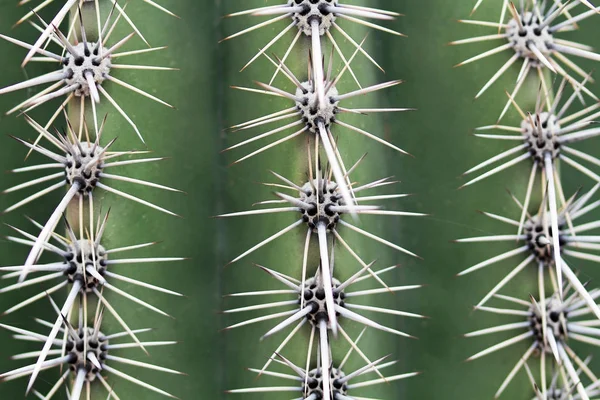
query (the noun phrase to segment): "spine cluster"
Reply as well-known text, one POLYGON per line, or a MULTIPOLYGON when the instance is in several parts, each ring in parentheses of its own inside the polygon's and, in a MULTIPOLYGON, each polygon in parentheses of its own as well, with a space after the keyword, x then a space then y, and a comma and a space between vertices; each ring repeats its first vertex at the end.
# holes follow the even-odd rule
MULTIPOLYGON (((234 315, 259 311, 261 316, 245 319, 226 328, 239 329, 252 324, 270 321, 272 326, 261 339, 278 336, 275 344, 270 340, 264 342, 274 350, 261 368, 249 369, 261 377, 259 385, 228 391, 246 397, 260 398, 266 393, 281 392, 281 396, 312 400, 344 400, 368 397, 371 386, 415 376, 415 371, 391 376, 386 373, 395 363, 386 356, 366 354, 358 343, 367 329, 407 338, 411 335, 380 323, 366 315, 390 314, 402 317, 423 318, 420 314, 362 304, 362 300, 417 288, 421 285, 392 286, 385 282, 385 273, 394 271, 397 266, 379 268, 374 261, 364 259, 346 236, 350 233, 361 240, 369 240, 406 255, 416 257, 410 250, 366 230, 359 225, 371 215, 419 217, 423 214, 383 209, 384 202, 407 195, 389 191, 398 183, 387 177, 374 177, 368 182, 355 182, 352 176, 369 157, 351 161, 343 156, 346 152, 337 139, 338 135, 363 135, 375 146, 386 146, 400 153, 407 154, 401 148, 373 133, 344 121, 351 115, 378 115, 412 110, 408 108, 352 108, 351 99, 396 87, 403 82, 395 80, 365 87, 360 82, 353 68, 356 57, 363 58, 375 68, 382 69, 364 47, 366 40, 352 37, 347 30, 349 25, 357 24, 398 36, 404 35, 383 25, 401 15, 393 11, 371 8, 335 0, 295 0, 234 13, 228 16, 250 16, 270 18, 226 38, 233 39, 266 26, 284 26, 282 30, 253 56, 243 69, 261 61, 274 71, 269 83, 257 82, 258 87, 235 87, 236 89, 279 98, 283 108, 232 127, 235 131, 259 131, 248 139, 229 147, 228 152, 263 143, 259 148, 238 158, 236 164, 271 151, 289 140, 305 144, 305 151, 299 150, 293 163, 305 169, 294 175, 307 177, 301 181, 273 172, 275 180, 267 185, 275 190, 273 198, 259 202, 256 209, 225 214, 220 216, 257 218, 266 214, 289 214, 289 223, 233 259, 231 264, 253 256, 255 251, 266 246, 275 252, 278 243, 292 236, 290 232, 301 231, 301 257, 286 260, 292 272, 282 273, 274 266, 257 266, 278 286, 272 290, 235 293, 228 296, 265 300, 249 306, 227 309, 224 313, 234 315), (289 43, 284 54, 269 54, 276 43, 289 43), (349 331, 348 325, 357 323, 365 327, 358 337, 349 331), (342 252, 349 254, 352 262, 338 262, 336 255, 342 252), (299 348, 307 349, 305 358, 294 360, 290 354, 297 354, 299 348), (360 361, 360 367, 347 368, 350 356, 360 361), (339 353, 340 346, 349 348, 348 353, 339 353), (356 89, 345 90, 349 84, 356 85, 356 89), (364 282, 372 284, 370 289, 365 289, 364 282)), ((268 166, 276 171, 278 166, 268 166)))
MULTIPOLYGON (((502 0, 500 22, 471 19, 460 22, 488 28, 491 34, 455 41, 453 45, 481 42, 498 43, 495 47, 458 65, 468 64, 501 53, 507 60, 478 93, 478 98, 506 74, 517 73, 515 86, 506 90, 508 101, 497 122, 476 129, 475 136, 508 144, 506 150, 482 162, 464 173, 472 178, 462 186, 466 187, 519 165, 526 164, 527 185, 508 196, 516 211, 513 216, 503 216, 486 209, 484 215, 505 224, 508 230, 495 235, 459 239, 460 243, 481 243, 502 242, 514 244, 513 249, 485 260, 458 273, 464 275, 494 267, 508 259, 515 265, 476 305, 476 310, 504 315, 513 322, 468 333, 469 337, 510 332, 517 335, 486 348, 468 359, 473 360, 520 343, 527 343, 527 349, 507 375, 494 396, 499 398, 518 374, 527 374, 535 399, 597 398, 599 381, 585 356, 577 353, 572 346, 575 342, 598 346, 600 309, 596 303, 600 290, 584 282, 575 268, 581 260, 599 262, 600 236, 594 233, 600 225, 589 217, 600 204, 596 199, 600 183, 600 176, 596 173, 600 160, 578 143, 600 136, 600 130, 594 125, 600 115, 600 102, 589 86, 593 76, 577 64, 574 58, 600 61, 600 57, 588 45, 564 39, 563 32, 580 29, 579 23, 589 18, 598 18, 600 7, 595 7, 588 1, 522 1, 518 3, 502 0), (585 189, 567 194, 560 172, 565 165, 580 173, 582 180, 576 183, 585 189), (535 277, 537 292, 506 295, 509 288, 518 287, 528 277, 535 277), (502 119, 517 115, 519 124, 504 123, 502 119)), ((483 4, 480 0, 473 11, 483 4)))
MULTIPOLYGON (((135 187, 147 187, 174 192, 179 190, 161 184, 134 178, 121 173, 142 164, 161 162, 162 157, 148 157, 149 150, 116 149, 115 141, 119 135, 137 134, 143 144, 143 136, 112 89, 118 86, 170 107, 166 102, 120 79, 118 70, 125 69, 143 74, 173 69, 154 65, 130 64, 125 61, 165 47, 138 47, 124 52, 134 35, 147 42, 123 7, 114 0, 70 0, 62 3, 56 15, 44 15, 48 1, 40 2, 17 23, 30 24, 41 33, 34 45, 6 35, 0 37, 27 50, 23 63, 43 62, 54 65, 55 71, 1 88, 0 94, 31 88, 34 94, 10 110, 8 114, 21 113, 35 135, 32 141, 14 137, 27 151, 26 164, 11 171, 27 178, 23 183, 4 190, 10 197, 27 190, 31 193, 4 211, 13 212, 50 193, 61 193, 61 200, 52 207, 44 207, 45 219, 40 221, 30 220, 31 230, 13 225, 14 236, 7 236, 11 242, 27 246, 30 252, 22 265, 0 267, 2 278, 10 283, 0 289, 1 294, 33 286, 38 288, 34 296, 26 298, 3 312, 4 317, 18 312, 37 302, 46 302, 52 306, 50 315, 37 317, 38 329, 30 330, 17 325, 1 324, 3 328, 15 334, 15 339, 31 343, 35 351, 15 355, 13 359, 24 366, 0 374, 0 382, 27 377, 26 392, 42 399, 64 398, 65 388, 69 400, 92 399, 92 393, 102 393, 101 398, 119 399, 114 378, 123 379, 143 389, 171 398, 176 397, 154 385, 121 371, 122 364, 173 375, 181 372, 119 355, 121 349, 138 349, 147 356, 152 347, 174 345, 175 341, 150 341, 142 339, 149 328, 130 327, 113 300, 118 296, 138 307, 166 316, 166 312, 131 293, 128 289, 134 286, 175 296, 183 296, 169 289, 127 276, 127 268, 142 263, 169 263, 184 260, 180 257, 142 257, 139 252, 157 243, 115 243, 104 240, 114 229, 128 229, 108 216, 113 205, 103 199, 105 193, 143 205, 142 209, 176 215, 171 211, 135 194, 135 187), (133 132, 113 132, 106 120, 117 117, 124 118, 133 132), (54 109, 50 120, 41 122, 32 116, 40 105, 54 109), (48 378, 42 378, 48 369, 61 370, 60 378, 48 386, 48 378), (33 164, 29 157, 32 152, 46 159, 41 164, 33 164), (116 35, 124 24, 132 32, 122 38, 116 35), (105 105, 112 107, 114 115, 98 115, 105 105), (112 185, 120 182, 132 187, 131 191, 118 189, 112 185)), ((168 14, 172 13, 153 1, 146 0, 147 4, 168 14)))

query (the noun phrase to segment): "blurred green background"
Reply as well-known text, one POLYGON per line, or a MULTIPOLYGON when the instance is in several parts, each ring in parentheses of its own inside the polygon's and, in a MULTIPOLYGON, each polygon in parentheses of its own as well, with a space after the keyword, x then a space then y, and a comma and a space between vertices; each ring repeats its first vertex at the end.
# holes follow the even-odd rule
MULTIPOLYGON (((177 67, 181 71, 118 71, 118 77, 175 105, 174 111, 109 83, 106 87, 139 126, 151 151, 171 159, 156 165, 140 165, 121 169, 125 175, 181 188, 187 196, 124 185, 114 185, 181 214, 184 218, 173 218, 125 200, 102 195, 102 209, 112 208, 107 240, 109 248, 157 240, 158 246, 135 253, 140 256, 186 256, 192 259, 178 264, 121 267, 118 272, 185 293, 188 298, 174 298, 125 285, 118 285, 172 314, 176 319, 164 318, 115 296, 109 298, 132 328, 154 327, 147 340, 179 340, 177 347, 153 349, 149 360, 137 349, 123 355, 187 372, 189 376, 173 376, 131 368, 120 368, 183 399, 281 399, 292 395, 224 395, 226 389, 283 383, 265 376, 259 380, 244 368, 261 366, 286 333, 261 342, 257 339, 276 323, 265 323, 228 332, 218 331, 251 315, 223 316, 220 311, 262 300, 223 299, 223 294, 280 287, 251 263, 255 262, 299 277, 304 231, 291 234, 225 269, 227 261, 294 220, 291 215, 258 216, 227 220, 209 218, 220 213, 245 210, 258 201, 272 198, 271 189, 256 182, 273 182, 269 168, 300 182, 305 174, 304 140, 292 141, 236 166, 227 167, 245 151, 219 152, 246 137, 244 133, 227 134, 225 128, 290 106, 272 98, 230 89, 231 85, 253 87, 253 81, 269 81, 273 68, 264 58, 241 73, 237 71, 287 23, 283 22, 218 45, 219 40, 258 21, 255 17, 221 18, 230 12, 277 3, 263 0, 230 1, 184 0, 163 3, 183 19, 168 16, 138 0, 133 0, 126 9, 153 46, 169 45, 164 51, 132 57, 127 63, 177 67)), ((371 31, 365 46, 387 71, 384 75, 359 55, 353 67, 363 85, 403 78, 404 84, 345 104, 358 107, 416 107, 418 112, 350 117, 343 120, 382 136, 415 156, 403 156, 344 129, 335 132, 348 165, 368 151, 368 155, 353 179, 364 182, 392 175, 402 181, 396 191, 417 195, 385 204, 389 208, 433 214, 426 218, 363 217, 360 226, 419 254, 424 260, 413 259, 346 231, 342 233, 366 261, 376 260, 380 268, 398 263, 403 266, 386 277, 389 285, 427 284, 422 290, 372 298, 370 304, 424 314, 432 319, 416 320, 368 314, 378 321, 419 336, 418 342, 369 330, 360 345, 372 360, 388 354, 401 362, 387 373, 425 372, 416 378, 361 390, 357 395, 374 398, 489 399, 527 347, 523 344, 471 363, 463 363, 467 357, 511 334, 464 340, 462 333, 516 320, 473 312, 471 307, 520 260, 513 259, 460 279, 454 274, 482 260, 513 248, 513 244, 456 245, 450 242, 455 238, 511 231, 475 212, 480 209, 516 218, 519 214, 505 189, 522 198, 529 167, 515 168, 459 192, 462 172, 507 147, 471 136, 473 127, 495 123, 519 70, 516 66, 476 102, 473 96, 507 59, 507 52, 456 70, 451 66, 489 48, 489 44, 445 46, 450 41, 494 32, 456 23, 468 16, 475 0, 435 0, 363 1, 359 4, 395 10, 407 15, 385 25, 409 35, 407 39, 371 31)), ((7 170, 24 165, 25 148, 6 135, 34 139, 34 133, 20 117, 0 115, 2 169, 7 170)), ((53 66, 29 64, 24 71, 19 66, 26 51, 2 40, 0 44, 0 87, 52 70, 53 66)), ((109 113, 105 139, 119 136, 115 149, 145 149, 127 123, 110 107, 103 105, 99 114, 109 113)), ((11 27, 25 11, 12 0, 0 0, 0 32, 32 43, 37 35, 30 26, 11 27)), ((33 231, 24 214, 42 221, 59 199, 52 195, 3 217, 3 221, 33 231)), ((2 323, 40 330, 32 318, 52 316, 51 306, 44 302, 0 319, 2 323)), ((9 355, 36 349, 12 339, 6 331, 0 331, 0 372, 23 366, 9 355)), ((600 19, 592 18, 564 37, 600 47, 600 19)), ((26 247, 0 241, 0 265, 17 265, 26 257, 26 247)), ((161 397, 118 379, 115 388, 121 399, 157 399, 161 397)), ((535 271, 528 270, 507 291, 525 299, 535 288, 535 271)), ((523 372, 502 398, 524 400, 533 397, 523 372)), ((589 189, 592 182, 566 168, 563 175, 567 197, 580 187, 589 189)), ((486 0, 475 18, 496 22, 500 11, 500 0, 486 0)), ((1 399, 22 398, 25 379, 0 385, 1 399)), ((1 295, 0 308, 5 309, 44 288, 38 288, 1 295)), ((336 267, 342 277, 349 277, 359 266, 340 249, 336 267)), ((0 110, 7 110, 39 89, 0 96, 0 110)), ((299 364, 303 363, 306 334, 283 353, 299 364)), ((299 76, 305 75, 305 46, 291 55, 290 64, 299 76)), ((590 263, 570 263, 581 269, 580 280, 599 279, 598 268, 590 263)), ((58 375, 47 372, 38 380, 38 390, 46 393, 58 375)), ((369 31, 342 20, 342 24, 358 41, 369 31)), ((23 181, 25 177, 6 173, 1 180, 3 189, 23 181)), ((34 118, 45 122, 58 103, 35 110, 34 118)), ((13 193, 0 197, 2 210, 25 196, 13 193)), ((272 51, 281 57, 292 37, 288 36, 272 51)), ((131 29, 121 22, 112 39, 124 37, 131 29)), ((523 100, 530 105, 538 87, 531 84, 523 100)), ((600 152, 598 140, 585 144, 591 155, 600 152)), ((349 346, 340 342, 336 347, 338 360, 349 346)), ((135 37, 126 48, 142 48, 143 43, 135 37)), ((347 75, 341 90, 355 90, 347 75)), ((361 330, 356 324, 347 324, 353 337, 361 330)), ((595 352, 587 346, 577 346, 584 356, 595 352)), ((517 124, 518 116, 512 111, 506 121, 517 124)), ((341 47, 350 55, 351 47, 340 38, 341 47)), ((110 318, 106 330, 120 328, 110 318)), ((594 63, 581 62, 585 70, 593 70, 594 63)), ((275 84, 290 88, 281 76, 275 84)), ((355 355, 352 366, 362 365, 355 355)), ((51 15, 51 5, 42 15, 51 15)))

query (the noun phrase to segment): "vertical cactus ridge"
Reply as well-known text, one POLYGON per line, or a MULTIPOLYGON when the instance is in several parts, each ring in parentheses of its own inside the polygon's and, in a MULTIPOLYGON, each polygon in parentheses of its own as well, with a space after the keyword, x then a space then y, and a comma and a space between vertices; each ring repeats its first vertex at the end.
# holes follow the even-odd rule
MULTIPOLYGON (((227 331, 274 320, 276 325, 261 335, 265 341, 284 331, 288 331, 257 375, 294 379, 278 368, 282 363, 294 369, 304 383, 301 387, 277 386, 251 387, 229 391, 247 395, 300 390, 301 399, 322 400, 351 400, 337 364, 341 358, 339 344, 348 345, 359 354, 370 369, 380 377, 371 384, 387 381, 376 362, 371 361, 365 347, 353 340, 344 320, 401 336, 412 337, 402 331, 387 327, 363 315, 362 311, 424 318, 420 315, 368 305, 355 305, 348 301, 345 288, 364 274, 379 287, 356 292, 362 295, 389 294, 406 287, 387 285, 361 256, 361 247, 343 238, 350 232, 361 242, 370 240, 411 256, 417 256, 410 251, 362 228, 365 215, 394 216, 420 216, 424 214, 379 209, 379 201, 403 198, 405 194, 361 193, 369 189, 380 189, 396 183, 392 177, 357 182, 355 170, 369 163, 370 157, 349 158, 345 153, 355 140, 349 138, 338 141, 338 134, 355 133, 401 153, 408 154, 390 141, 373 134, 373 129, 346 122, 344 116, 374 115, 373 119, 388 112, 407 111, 411 109, 353 106, 352 99, 399 85, 399 80, 367 85, 356 75, 355 57, 361 53, 376 67, 381 68, 364 48, 366 40, 357 43, 341 24, 349 22, 401 36, 399 32, 367 21, 371 19, 393 20, 399 13, 333 1, 297 1, 282 5, 271 5, 230 13, 230 17, 249 16, 274 17, 226 37, 224 41, 270 26, 288 25, 281 30, 246 63, 242 71, 261 60, 276 70, 267 84, 257 81, 257 88, 234 86, 240 91, 264 94, 286 101, 286 105, 232 126, 232 136, 258 127, 265 133, 238 142, 225 150, 232 150, 261 141, 268 143, 232 163, 237 164, 250 158, 264 157, 299 137, 306 143, 306 150, 296 145, 290 159, 307 159, 295 173, 306 176, 301 179, 274 172, 278 182, 265 184, 275 190, 276 200, 259 201, 255 206, 273 206, 219 215, 223 217, 263 218, 267 215, 282 215, 300 213, 300 218, 290 219, 284 227, 233 259, 231 263, 258 256, 261 249, 276 246, 279 242, 295 240, 301 254, 290 259, 284 271, 262 268, 281 283, 297 293, 297 305, 290 301, 268 302, 225 310, 229 314, 275 308, 273 312, 230 325, 227 331), (287 43, 287 36, 292 40, 282 55, 266 53, 282 42, 287 43), (352 53, 346 53, 339 47, 340 39, 349 42, 352 53), (305 354, 299 363, 294 354, 280 355, 284 349, 305 354), (275 78, 286 81, 291 90, 279 85, 275 78), (291 238, 288 233, 298 229, 305 232, 291 238), (295 49, 303 44, 310 46, 309 52, 295 49), (339 258, 342 251, 354 261, 339 258), (360 269, 352 271, 347 267, 357 263, 360 269), (353 83, 354 89, 345 89, 346 81, 353 83), (293 310, 276 312, 281 307, 288 308, 293 305, 293 310), (308 77, 299 74, 308 68, 308 77), (340 278, 349 273, 347 280, 340 278)), ((286 294, 275 289, 265 291, 242 289, 235 297, 253 297, 265 294, 286 294)), ((369 383, 363 382, 355 387, 370 387, 369 383)))
POLYGON ((590 48, 574 41, 565 41, 560 35, 563 31, 576 30, 578 23, 596 15, 598 10, 585 1, 588 11, 579 6, 585 2, 560 3, 521 2, 517 8, 513 2, 504 2, 500 22, 496 23, 477 20, 462 20, 469 24, 498 28, 498 34, 471 38, 450 43, 451 45, 502 40, 506 43, 468 59, 457 66, 469 64, 499 53, 512 53, 511 57, 494 75, 476 96, 476 100, 516 63, 523 60, 516 84, 496 124, 477 129, 478 133, 492 129, 502 131, 503 135, 475 134, 480 137, 505 141, 519 141, 517 145, 490 158, 467 171, 465 176, 478 171, 479 175, 462 186, 469 186, 526 161, 531 162, 524 198, 519 195, 510 195, 519 208, 520 219, 513 219, 494 214, 486 215, 516 227, 516 234, 483 236, 462 239, 457 242, 516 242, 513 249, 480 262, 458 274, 464 275, 496 265, 501 261, 518 258, 517 266, 506 274, 474 308, 479 311, 525 317, 524 321, 497 326, 469 333, 467 337, 520 330, 520 334, 490 346, 469 358, 471 361, 525 342, 529 348, 510 372, 495 394, 495 398, 500 397, 521 371, 526 370, 535 398, 543 399, 567 396, 577 393, 578 398, 588 399, 594 396, 597 379, 580 356, 570 345, 570 341, 580 341, 595 345, 594 331, 580 326, 595 325, 600 314, 596 299, 596 290, 588 288, 579 278, 575 266, 579 260, 596 260, 593 254, 569 249, 570 246, 591 249, 596 238, 585 234, 596 228, 597 222, 580 223, 577 219, 594 210, 596 204, 586 204, 597 193, 598 185, 579 198, 575 194, 569 198, 558 166, 564 162, 598 183, 597 175, 581 163, 597 164, 593 155, 571 147, 579 141, 592 140, 599 132, 589 125, 597 115, 598 99, 588 87, 592 77, 568 57, 575 56, 595 61, 600 59, 590 48), (525 294, 508 296, 504 294, 511 283, 527 277, 522 271, 537 264, 537 296, 529 294, 529 301, 522 300, 525 294), (517 98, 526 80, 532 79, 536 75, 539 87, 535 107, 521 107, 517 98), (521 118, 520 126, 501 125, 501 121, 512 105, 521 118), (501 301, 524 305, 528 310, 515 310, 504 305, 496 306, 501 301), (539 380, 531 370, 530 364, 539 361, 539 380), (541 195, 531 197, 536 181, 540 181, 541 195), (590 315, 593 319, 584 323, 572 319, 582 315, 590 315), (562 79, 559 85, 549 79, 549 72, 562 79), (583 110, 572 107, 576 99, 582 100, 583 110), (572 94, 565 94, 567 84, 573 88, 572 94), (594 104, 587 106, 584 97, 589 97, 594 104), (579 82, 572 74, 581 75, 579 82), (538 212, 529 214, 532 207, 538 212))
POLYGON ((33 143, 17 139, 31 150, 49 158, 55 164, 35 164, 12 171, 22 173, 56 168, 56 163, 60 164, 61 173, 44 176, 10 188, 6 192, 16 191, 55 179, 59 182, 30 196, 7 210, 13 210, 66 185, 68 190, 45 223, 33 222, 41 232, 35 236, 14 227, 25 238, 9 237, 13 241, 32 246, 23 265, 3 278, 18 278, 16 283, 3 290, 11 291, 61 278, 62 283, 19 303, 7 311, 11 313, 36 301, 49 298, 57 314, 55 322, 48 322, 49 334, 37 335, 30 331, 22 331, 26 339, 44 342, 42 350, 32 355, 37 361, 29 366, 8 372, 1 378, 9 380, 26 376, 29 380, 26 391, 42 398, 55 398, 61 385, 66 382, 70 399, 89 398, 98 391, 91 388, 100 381, 105 390, 104 396, 119 398, 114 388, 100 374, 109 374, 166 397, 177 398, 171 394, 122 371, 110 363, 124 364, 165 373, 181 374, 174 370, 108 353, 109 348, 99 343, 100 331, 107 330, 102 317, 106 311, 132 341, 132 345, 115 346, 119 348, 138 347, 149 356, 147 347, 160 346, 162 342, 141 342, 135 334, 146 330, 132 330, 128 321, 104 292, 110 292, 153 312, 168 316, 162 309, 143 300, 126 287, 120 289, 118 282, 172 295, 183 296, 177 292, 111 271, 110 265, 127 264, 131 265, 184 260, 180 257, 151 257, 113 258, 110 253, 143 249, 155 243, 143 243, 139 245, 117 245, 111 249, 102 240, 108 229, 107 218, 98 213, 104 203, 102 197, 92 195, 96 188, 169 214, 175 214, 153 203, 101 182, 106 180, 170 191, 179 191, 147 180, 112 173, 105 169, 161 161, 161 157, 131 158, 149 152, 132 150, 116 151, 112 147, 117 137, 107 139, 104 133, 106 119, 99 121, 96 105, 102 95, 133 128, 141 139, 138 128, 110 94, 112 88, 104 88, 103 84, 107 81, 166 105, 171 106, 146 92, 113 76, 110 70, 170 70, 174 68, 114 63, 113 59, 152 52, 158 48, 119 52, 134 35, 130 34, 110 45, 109 41, 121 17, 130 20, 122 11, 118 16, 113 12, 121 7, 113 5, 103 21, 99 1, 76 5, 67 2, 49 25, 39 16, 40 22, 45 29, 35 45, 30 45, 7 36, 2 38, 32 51, 24 61, 59 62, 63 70, 5 88, 2 93, 46 83, 57 82, 16 107, 28 112, 54 98, 61 98, 61 104, 44 127, 26 114, 26 120, 39 136, 33 143), (45 395, 35 389, 41 372, 65 362, 71 367, 45 395), (38 264, 42 252, 51 252, 64 259, 60 264, 38 264), (73 7, 72 27, 63 35, 58 26, 73 7), (59 308, 48 294, 62 291, 66 288, 68 295, 59 308), (63 48, 59 51, 53 52, 37 47, 47 38, 63 48), (67 127, 55 135, 48 130, 64 115, 67 127), (64 237, 56 233, 56 227, 63 218, 68 231, 64 237), (77 110, 70 109, 71 119, 64 108, 72 103, 77 110), (50 359, 58 351, 52 347, 57 345, 62 358, 50 359), (40 273, 51 272, 40 277, 28 277, 40 273), (90 20, 98 25, 89 30, 90 20), (73 319, 79 330, 75 331, 71 324, 73 319), (30 57, 37 52, 43 57, 30 57))

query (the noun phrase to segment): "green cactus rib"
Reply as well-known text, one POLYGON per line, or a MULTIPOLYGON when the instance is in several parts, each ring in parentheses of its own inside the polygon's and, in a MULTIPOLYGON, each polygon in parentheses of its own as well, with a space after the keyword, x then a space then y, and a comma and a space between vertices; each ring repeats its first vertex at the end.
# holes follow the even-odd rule
MULTIPOLYGON (((229 175, 235 184, 229 187, 231 200, 226 211, 247 210, 250 204, 267 198, 271 188, 257 186, 255 182, 273 182, 270 169, 297 183, 305 181, 308 170, 305 138, 301 137, 231 167, 229 175)), ((224 270, 225 294, 278 287, 273 285, 263 271, 251 266, 255 262, 299 279, 301 275, 303 246, 306 235, 304 228, 292 232, 224 270)), ((291 329, 258 343, 258 339, 273 326, 275 322, 226 331, 228 371, 225 382, 227 389, 273 385, 266 378, 254 379, 253 374, 244 373, 243 367, 260 368, 291 329), (253 351, 247 352, 249 341, 253 351)), ((288 23, 283 21, 276 27, 222 43, 225 54, 225 83, 240 86, 253 87, 252 81, 269 82, 275 67, 263 56, 240 74, 239 70, 255 53, 258 48, 268 42, 288 23)), ((334 127, 332 131, 346 164, 351 165, 365 153, 369 153, 352 177, 356 181, 365 183, 374 179, 391 175, 391 164, 404 156, 347 129, 334 127)), ((294 222, 298 216, 249 216, 225 221, 227 231, 231 233, 228 249, 229 259, 254 245, 261 239, 294 222)), ((267 99, 252 93, 229 91, 224 95, 227 106, 226 125, 230 126, 289 107, 289 102, 267 99)), ((344 117, 344 121, 363 129, 385 135, 385 139, 402 146, 404 129, 401 125, 406 113, 388 117, 379 115, 344 117), (398 129, 386 129, 386 119, 397 123, 398 129)), ((343 235, 348 235, 355 251, 368 262, 377 259, 378 268, 406 261, 407 257, 385 248, 380 244, 356 235, 346 229, 343 235)), ((370 95, 350 102, 344 107, 411 107, 410 99, 403 99, 401 87, 397 87, 380 96, 370 95)), ((404 345, 383 333, 369 332, 360 347, 367 354, 393 354, 404 345)), ((362 84, 370 85, 403 76, 388 74, 384 75, 364 57, 357 57, 352 66, 362 84)), ((306 80, 308 39, 302 36, 286 62, 301 81, 306 80)), ((284 355, 295 362, 305 362, 310 329, 304 328, 286 348, 284 355)), ((381 223, 385 217, 366 216, 359 221, 362 228, 369 229, 386 238, 399 238, 392 223, 381 223)), ((337 273, 346 279, 359 268, 355 260, 338 244, 335 251, 337 273)), ((404 383, 376 386, 360 392, 374 398, 393 398, 404 383)), ((227 19, 222 28, 222 37, 259 22, 252 17, 227 19)), ((261 1, 250 1, 243 4, 226 4, 223 14, 266 5, 261 1)), ((308 275, 312 277, 318 265, 317 235, 313 235, 308 275)), ((342 337, 332 343, 333 358, 339 361, 347 349, 347 344, 342 337)), ((268 50, 281 59, 294 35, 290 33, 283 42, 268 50)), ((337 87, 343 92, 357 89, 356 85, 348 73, 337 87)), ((347 24, 349 34, 361 40, 369 30, 347 24)), ((230 133, 227 144, 233 145, 248 137, 242 132, 230 133)), ((227 308, 255 304, 252 300, 242 303, 233 299, 225 299, 227 308)), ((227 152, 227 160, 232 162, 255 148, 242 152, 227 152)), ((247 398, 281 399, 281 394, 266 393, 247 398)), ((359 325, 348 324, 350 337, 356 337, 360 331, 359 325)), ((405 208, 404 202, 389 202, 389 209, 405 208)), ((373 35, 367 39, 365 46, 371 51, 377 47, 373 45, 373 35)), ((229 315, 225 319, 227 326, 241 320, 229 315)), ((352 48, 349 43, 341 42, 346 54, 351 54, 352 48)), ((290 83, 280 76, 274 86, 290 83)), ((403 46, 402 39, 394 38, 394 46, 403 46)), ((332 49, 328 47, 323 50, 327 61, 332 49)), ((395 324, 391 318, 382 318, 384 324, 395 324)), ((388 282, 397 282, 397 277, 390 276, 388 282)), ((231 394, 232 399, 245 397, 231 394)), ((379 297, 375 302, 381 306, 379 297)))

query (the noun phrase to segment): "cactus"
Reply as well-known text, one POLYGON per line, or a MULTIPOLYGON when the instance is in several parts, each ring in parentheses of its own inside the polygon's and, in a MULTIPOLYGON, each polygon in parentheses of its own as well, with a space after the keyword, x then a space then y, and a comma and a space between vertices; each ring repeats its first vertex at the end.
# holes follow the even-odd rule
POLYGON ((0 108, 14 112, 0 119, 0 130, 18 139, 4 138, 1 152, 6 174, 2 184, 7 238, 0 253, 1 354, 0 363, 1 396, 85 398, 217 398, 341 400, 364 398, 479 398, 496 394, 509 399, 596 397, 595 370, 597 308, 596 236, 598 92, 593 82, 600 27, 594 1, 473 0, 469 2, 299 1, 249 0, 242 2, 139 0, 25 1, 19 9, 8 0, 0 8, 1 55, 0 108), (492 53, 499 54, 452 71, 451 65, 492 49, 479 35, 507 40, 497 28, 513 18, 512 40, 492 53), (553 7, 552 22, 542 28, 519 26, 540 7, 553 7), (545 117, 554 112, 564 134, 557 140, 552 126, 540 128, 545 117), (463 18, 490 21, 486 28, 452 22, 463 18), (564 57, 583 56, 576 69, 564 57), (107 44, 87 52, 101 38, 107 44), (481 208, 489 221, 472 212, 481 208))

